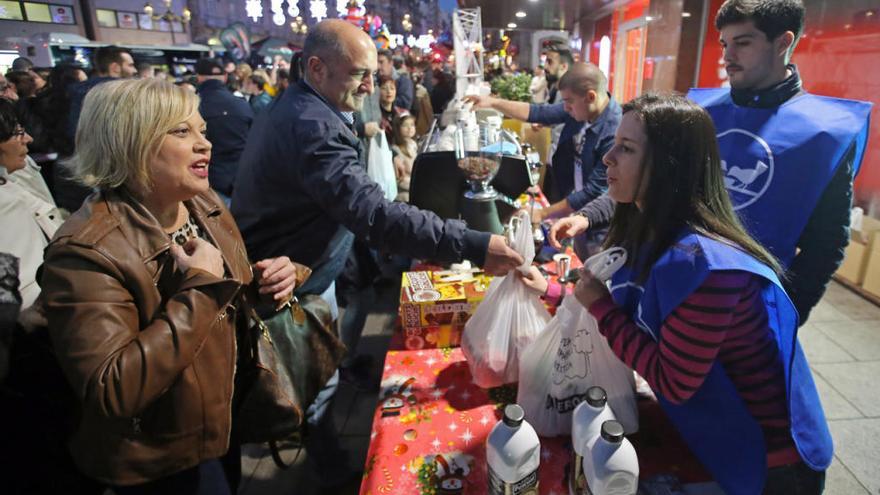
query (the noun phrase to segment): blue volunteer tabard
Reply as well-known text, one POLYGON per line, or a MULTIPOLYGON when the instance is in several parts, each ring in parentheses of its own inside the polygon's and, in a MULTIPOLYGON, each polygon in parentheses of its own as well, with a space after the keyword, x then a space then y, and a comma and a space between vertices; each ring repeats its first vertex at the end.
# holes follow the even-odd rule
POLYGON ((854 173, 857 173, 863 157, 869 129, 870 103, 806 94, 794 97, 775 108, 749 108, 736 105, 731 98, 729 89, 691 89, 687 96, 706 109, 711 116, 716 127, 726 185, 734 206, 749 232, 788 267, 794 257, 798 240, 822 194, 848 150, 855 145, 854 173))
MULTIPOLYGON (((655 263, 643 284, 638 283, 638 265, 623 267, 611 279, 611 297, 641 328, 659 342, 663 339, 661 328, 666 317, 702 284, 712 270, 743 270, 763 278, 765 282, 762 294, 783 364, 793 439, 804 462, 815 470, 825 470, 830 463, 833 453, 832 441, 821 404, 805 357, 796 338, 798 325, 796 312, 774 272, 751 256, 727 244, 685 230, 671 248, 655 263)), ((758 423, 747 409, 721 364, 716 362, 698 391, 686 402, 675 405, 657 393, 659 402, 688 445, 729 495, 753 495, 762 491, 766 476, 767 456, 763 434, 758 423)))

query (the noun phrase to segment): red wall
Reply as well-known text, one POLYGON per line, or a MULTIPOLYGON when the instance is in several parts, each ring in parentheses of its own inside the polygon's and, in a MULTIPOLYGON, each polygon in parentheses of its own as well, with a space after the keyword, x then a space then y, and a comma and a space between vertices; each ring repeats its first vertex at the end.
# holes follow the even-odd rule
POLYGON ((811 35, 820 29, 808 30, 807 37, 801 40, 793 58, 799 69, 806 89, 812 93, 866 101, 871 101, 874 105, 871 116, 871 126, 867 151, 855 184, 856 200, 860 202, 880 201, 880 106, 877 99, 880 94, 880 43, 880 24, 872 27, 841 29, 836 26, 830 26, 821 34, 811 35))

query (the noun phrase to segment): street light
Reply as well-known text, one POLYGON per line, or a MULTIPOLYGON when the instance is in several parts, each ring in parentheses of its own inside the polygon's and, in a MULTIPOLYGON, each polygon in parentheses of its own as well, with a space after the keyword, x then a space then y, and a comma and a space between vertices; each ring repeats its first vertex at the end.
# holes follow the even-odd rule
POLYGON ((154 13, 154 9, 149 1, 145 5, 143 9, 144 13, 149 16, 155 21, 164 21, 169 24, 172 44, 176 44, 174 27, 173 23, 177 22, 181 23, 181 27, 185 32, 185 25, 189 23, 191 19, 191 11, 185 6, 180 16, 175 14, 171 9, 172 0, 163 0, 166 10, 164 14, 158 15, 154 13))
POLYGON ((191 19, 191 11, 185 6, 180 16, 176 14, 171 10, 172 0, 163 0, 166 10, 164 14, 160 15, 154 14, 154 9, 150 2, 146 3, 143 9, 144 13, 151 17, 155 21, 163 20, 170 23, 175 22, 180 22, 184 24, 189 23, 191 19))
POLYGON ((301 16, 297 16, 294 21, 290 22, 290 26, 294 34, 298 34, 305 35, 308 33, 308 27, 301 16))

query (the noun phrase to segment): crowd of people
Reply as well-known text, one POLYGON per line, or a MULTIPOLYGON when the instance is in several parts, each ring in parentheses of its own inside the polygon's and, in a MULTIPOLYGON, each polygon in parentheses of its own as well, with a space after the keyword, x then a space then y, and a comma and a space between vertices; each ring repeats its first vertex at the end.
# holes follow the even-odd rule
MULTIPOLYGON (((524 261, 503 238, 407 205, 410 175, 421 135, 454 96, 451 74, 428 66, 377 48, 365 32, 342 20, 325 20, 309 32, 303 50, 288 62, 277 58, 270 71, 213 59, 198 60, 192 77, 174 82, 117 46, 97 49, 91 77, 75 65, 60 65, 42 76, 22 58, 0 82, 0 224, 4 232, 0 260, 0 306, 5 330, 17 321, 15 339, 50 351, 33 374, 35 357, 8 358, 9 334, 3 336, 4 408, 20 420, 8 434, 15 451, 13 487, 25 492, 130 493, 235 494, 241 475, 239 446, 231 436, 237 336, 249 326, 248 304, 277 308, 295 296, 320 295, 336 320, 340 304, 347 306, 338 331, 349 352, 306 412, 304 443, 311 465, 328 494, 361 480, 341 445, 329 414, 340 379, 360 388, 373 388, 370 359, 356 352, 376 280, 388 265, 402 269, 410 257, 448 263, 469 259, 492 275, 504 275, 524 261), (387 143, 395 178, 398 197, 389 199, 370 175, 368 150, 376 139, 387 143), (37 430, 44 436, 37 447, 21 448, 37 430)), ((593 63, 577 63, 565 47, 550 47, 540 78, 531 85, 535 103, 506 101, 496 96, 468 96, 464 101, 523 121, 553 126, 553 149, 544 186, 552 204, 533 219, 551 222, 550 244, 572 237, 581 259, 608 246, 625 246, 631 258, 608 287, 583 271, 574 295, 595 317, 615 354, 648 381, 674 425, 719 483, 732 493, 821 494, 833 447, 813 380, 796 336, 842 258, 847 239, 853 176, 861 160, 859 107, 807 94, 790 59, 803 28, 804 8, 798 0, 727 0, 715 16, 732 88, 682 95, 646 94, 620 105, 610 94, 606 77, 593 63), (716 134, 732 128, 753 128, 778 149, 775 177, 765 201, 746 201, 731 195, 726 160, 753 161, 749 148, 718 143, 716 134), (815 121, 777 135, 772 130, 817 109, 835 117, 836 128, 815 121)), ((563 293, 534 269, 519 279, 548 299, 563 293)))

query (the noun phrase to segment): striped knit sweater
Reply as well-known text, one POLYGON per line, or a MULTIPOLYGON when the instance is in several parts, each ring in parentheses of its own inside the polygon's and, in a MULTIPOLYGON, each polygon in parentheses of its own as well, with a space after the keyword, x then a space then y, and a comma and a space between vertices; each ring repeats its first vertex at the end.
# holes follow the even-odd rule
POLYGON ((684 300, 664 321, 660 333, 662 337, 659 343, 639 328, 625 312, 615 305, 610 295, 595 302, 588 309, 598 321, 600 330, 617 356, 646 379, 656 393, 673 403, 685 403, 699 388, 715 362, 721 363, 751 413, 763 429, 768 455, 768 466, 773 467, 799 462, 799 457, 790 434, 790 424, 785 397, 784 374, 774 335, 768 324, 768 316, 761 298, 761 280, 754 275, 741 271, 713 271, 699 288, 684 300))

